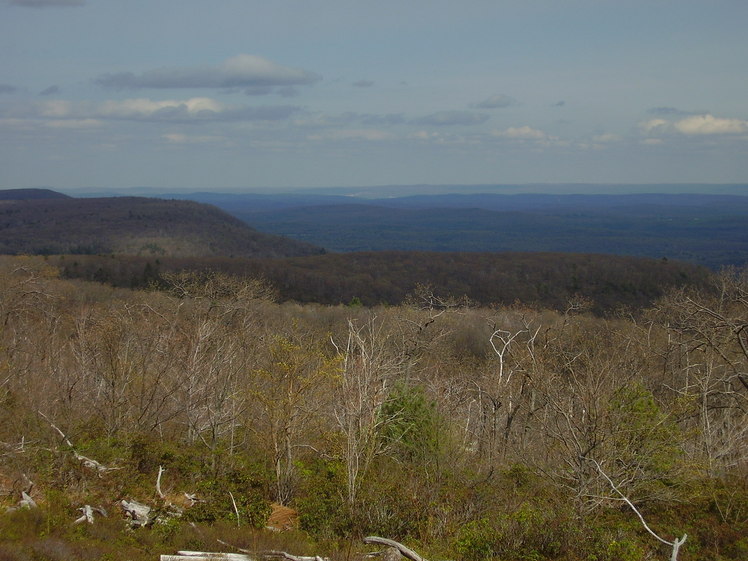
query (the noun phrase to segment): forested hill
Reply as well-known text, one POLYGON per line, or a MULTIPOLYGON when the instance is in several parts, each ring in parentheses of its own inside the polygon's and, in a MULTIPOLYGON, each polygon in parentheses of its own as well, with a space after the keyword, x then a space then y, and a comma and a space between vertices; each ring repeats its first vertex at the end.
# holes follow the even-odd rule
POLYGON ((52 199, 67 199, 72 198, 67 195, 48 189, 9 189, 7 190, 0 190, 0 200, 29 200, 52 199))
POLYGON ((123 287, 145 287, 160 283, 164 273, 183 271, 218 271, 237 277, 262 278, 274 288, 280 300, 332 305, 358 303, 368 306, 402 304, 421 286, 427 286, 440 297, 459 299, 464 296, 477 305, 512 305, 520 301, 525 305, 564 311, 571 301, 583 302, 594 313, 604 315, 626 308, 632 310, 647 308, 670 289, 677 287, 704 288, 710 279, 709 270, 689 263, 607 255, 543 253, 360 252, 280 259, 176 258, 155 258, 124 256, 114 259, 104 256, 62 256, 48 259, 50 264, 58 266, 63 276, 103 282, 123 287))
POLYGON ((332 194, 322 195, 292 193, 267 195, 199 193, 182 197, 213 204, 226 210, 259 230, 316 244, 334 252, 395 250, 504 252, 509 251, 537 251, 612 254, 683 260, 706 266, 716 270, 725 265, 741 266, 748 263, 748 196, 715 194, 719 186, 711 186, 709 193, 647 193, 610 195, 536 194, 507 194, 487 193, 402 196, 373 199, 355 195, 332 194))
POLYGON ((211 205, 189 201, 134 197, 70 198, 63 195, 53 199, 54 192, 42 190, 14 190, 0 193, 0 254, 101 254, 106 253, 161 256, 289 257, 323 253, 321 248, 272 234, 261 233, 234 217, 211 205))

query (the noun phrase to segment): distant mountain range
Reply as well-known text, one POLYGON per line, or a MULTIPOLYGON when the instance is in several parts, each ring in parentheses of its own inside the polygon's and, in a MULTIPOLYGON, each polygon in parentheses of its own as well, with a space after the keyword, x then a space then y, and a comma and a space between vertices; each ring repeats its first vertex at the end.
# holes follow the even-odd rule
POLYGON ((622 308, 644 308, 672 286, 705 286, 709 279, 705 268, 661 258, 686 255, 680 244, 688 240, 693 261, 736 262, 745 258, 747 199, 741 197, 689 195, 578 196, 548 195, 432 195, 373 200, 333 195, 196 195, 207 202, 138 197, 73 198, 46 190, 0 191, 0 253, 61 255, 46 262, 58 265, 63 275, 136 288, 159 283, 161 273, 182 270, 215 270, 267 279, 278 291, 280 299, 331 304, 362 302, 367 305, 400 303, 420 285, 427 284, 441 295, 464 296, 482 304, 522 302, 561 310, 574 297, 588 298, 595 313, 607 313, 622 308), (656 260, 611 255, 628 252, 657 252, 656 260), (268 232, 292 233, 300 240, 258 231, 237 217, 268 232), (365 247, 388 250, 347 252, 365 247), (565 249, 550 253, 547 248, 554 245, 565 249), (341 251, 327 254, 321 245, 341 251), (233 211, 233 217, 217 206, 233 211))
POLYGON ((74 198, 49 190, 22 189, 18 190, 0 191, 0 253, 9 254, 118 254, 185 257, 189 256, 284 257, 310 255, 323 253, 322 249, 307 243, 257 231, 240 220, 213 206, 191 201, 134 197, 74 198))
MULTIPOLYGON (((72 198, 49 189, 21 189, 0 191, 0 251, 6 253, 123 253, 139 255, 269 257, 299 256, 324 252, 395 251, 476 252, 550 252, 611 254, 687 261, 716 269, 726 265, 745 265, 748 259, 748 185, 700 186, 704 193, 546 194, 507 193, 518 186, 488 186, 493 192, 428 192, 429 186, 408 186, 409 196, 391 196, 395 187, 364 190, 337 188, 277 193, 162 193, 159 198, 129 197, 72 198)), ((676 191, 680 186, 668 185, 661 188, 676 191)), ((696 190, 698 186, 685 186, 681 190, 696 190)), ((556 191, 575 187, 553 186, 556 191)))
MULTIPOLYGON (((748 263, 748 196, 723 194, 686 193, 584 194, 499 194, 495 193, 449 194, 431 194, 378 198, 364 196, 299 192, 282 194, 225 194, 205 192, 168 196, 186 198, 216 205, 260 230, 321 246, 333 252, 371 251, 476 251, 480 252, 531 251, 599 253, 683 260, 717 269, 725 265, 743 265, 748 263)), ((732 192, 741 192, 741 188, 746 186, 731 186, 732 192)))

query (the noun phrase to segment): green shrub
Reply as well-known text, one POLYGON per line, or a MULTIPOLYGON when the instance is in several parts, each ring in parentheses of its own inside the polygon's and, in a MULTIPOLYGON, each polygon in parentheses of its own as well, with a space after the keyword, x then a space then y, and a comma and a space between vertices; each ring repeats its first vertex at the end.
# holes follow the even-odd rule
POLYGON ((492 527, 487 519, 481 519, 470 522, 461 528, 454 543, 454 549, 459 556, 467 561, 480 561, 493 557, 497 548, 497 542, 501 539, 501 535, 492 527))
POLYGON ((344 477, 344 467, 340 461, 316 459, 301 466, 300 473, 302 481, 300 496, 296 499, 295 504, 299 512, 299 521, 301 529, 318 538, 330 539, 349 535, 352 529, 351 519, 348 507, 343 499, 344 477))

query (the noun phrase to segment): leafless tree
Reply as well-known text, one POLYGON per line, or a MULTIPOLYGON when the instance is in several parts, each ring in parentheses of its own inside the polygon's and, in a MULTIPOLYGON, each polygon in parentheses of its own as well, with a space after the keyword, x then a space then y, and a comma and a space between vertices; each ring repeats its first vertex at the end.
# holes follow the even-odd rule
POLYGON ((384 325, 375 315, 371 315, 360 325, 349 319, 347 339, 344 345, 338 345, 333 341, 342 362, 341 371, 335 402, 334 415, 343 438, 343 449, 342 453, 346 468, 346 500, 351 507, 356 503, 362 480, 377 455, 383 452, 386 444, 380 437, 383 427, 391 420, 382 415, 382 409, 387 399, 392 382, 403 369, 404 357, 392 353, 392 346, 384 325))

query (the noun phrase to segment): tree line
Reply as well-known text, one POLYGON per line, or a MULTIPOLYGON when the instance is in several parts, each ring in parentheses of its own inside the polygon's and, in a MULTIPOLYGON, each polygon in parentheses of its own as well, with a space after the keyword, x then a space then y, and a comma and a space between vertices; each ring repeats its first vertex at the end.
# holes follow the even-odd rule
POLYGON ((263 278, 275 288, 278 300, 334 305, 356 302, 369 306, 402 304, 418 284, 428 284, 441 294, 467 297, 478 306, 509 305, 518 302, 540 309, 564 310, 569 299, 580 296, 590 301, 590 310, 599 316, 614 313, 624 308, 635 310, 649 306, 671 288, 690 286, 705 289, 710 275, 708 270, 691 264, 672 261, 596 254, 516 253, 363 252, 278 259, 185 258, 163 257, 157 259, 122 255, 73 255, 48 257, 48 262, 60 268, 63 276, 109 283, 119 287, 146 288, 154 284, 163 285, 161 275, 184 271, 219 271, 234 276, 263 278))

